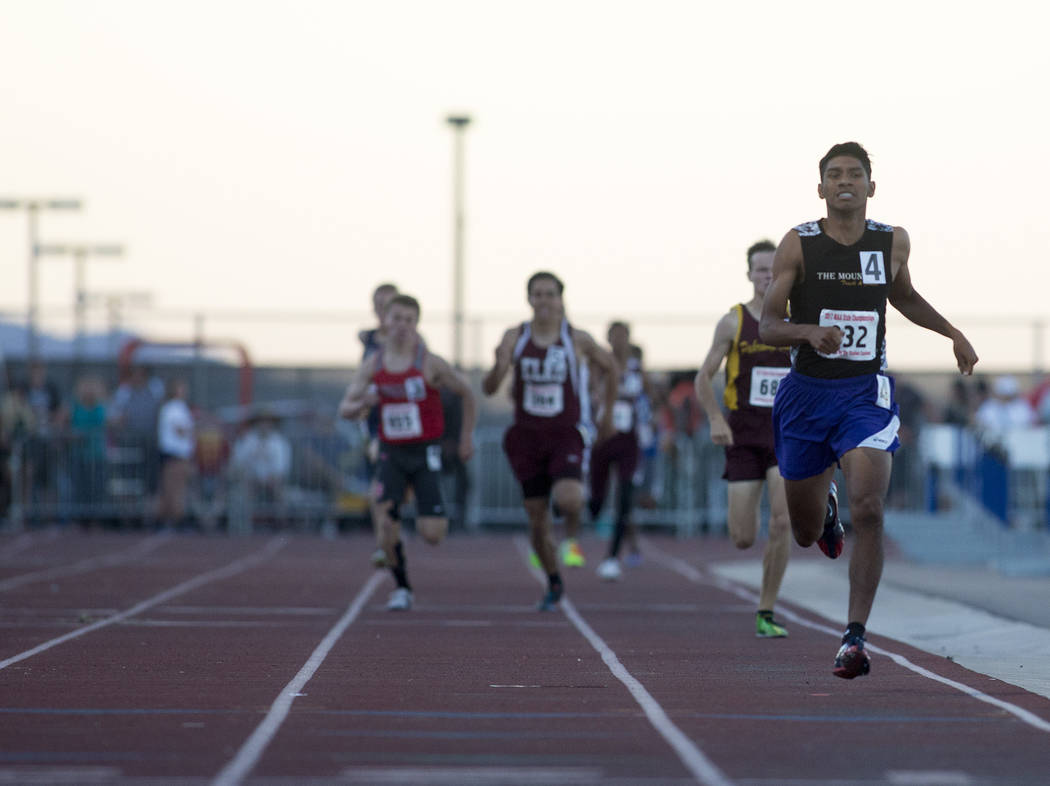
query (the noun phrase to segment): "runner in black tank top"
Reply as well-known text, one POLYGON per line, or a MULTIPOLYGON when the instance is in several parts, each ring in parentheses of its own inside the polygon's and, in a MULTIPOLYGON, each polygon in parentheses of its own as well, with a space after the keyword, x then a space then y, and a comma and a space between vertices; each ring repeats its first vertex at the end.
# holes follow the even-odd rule
MULTIPOLYGON (((530 322, 507 329, 495 353, 495 363, 482 382, 483 393, 493 396, 513 367, 514 379, 515 421, 504 437, 504 449, 522 489, 524 507, 528 517, 532 548, 548 577, 548 588, 540 605, 541 611, 553 608, 560 599, 563 589, 553 545, 550 506, 552 499, 564 516, 569 545, 574 545, 584 500, 581 472, 583 457, 583 436, 578 427, 581 399, 580 370, 588 362, 600 369, 606 379, 606 415, 599 427, 600 440, 611 434, 611 412, 616 393, 615 360, 585 332, 571 327, 564 317, 563 284, 553 273, 541 272, 530 277, 526 289, 533 316, 530 322)), ((579 555, 578 547, 564 553, 579 555)))
POLYGON ((818 194, 826 203, 827 217, 789 230, 776 251, 772 281, 764 303, 759 333, 768 344, 793 347, 794 368, 777 390, 773 415, 777 451, 795 540, 804 547, 816 542, 827 555, 835 558, 843 546, 832 477, 839 464, 847 481, 854 547, 851 555, 848 624, 832 673, 847 680, 868 673, 870 661, 864 647, 864 632, 882 572, 883 503, 886 496, 899 423, 891 378, 886 375, 885 306, 887 300, 910 321, 950 338, 960 372, 970 374, 978 358, 968 340, 930 305, 912 286, 908 264, 910 241, 905 230, 866 220, 866 203, 875 191, 868 154, 857 142, 834 145, 820 162, 818 194))
POLYGON ((728 480, 728 530, 735 545, 742 549, 750 547, 758 538, 760 505, 763 483, 767 484, 770 502, 769 535, 763 556, 762 582, 755 622, 757 636, 765 638, 783 637, 788 633, 773 617, 774 607, 789 555, 789 522, 783 482, 777 471, 773 445, 771 410, 776 389, 789 367, 789 349, 767 345, 760 340, 757 319, 771 278, 775 246, 769 241, 759 241, 747 250, 748 278, 754 287, 751 300, 733 307, 718 323, 712 344, 695 380, 697 396, 708 417, 712 442, 725 446, 726 462, 724 478, 728 480), (724 414, 715 396, 712 381, 724 359, 726 366, 723 402, 728 413, 724 414))

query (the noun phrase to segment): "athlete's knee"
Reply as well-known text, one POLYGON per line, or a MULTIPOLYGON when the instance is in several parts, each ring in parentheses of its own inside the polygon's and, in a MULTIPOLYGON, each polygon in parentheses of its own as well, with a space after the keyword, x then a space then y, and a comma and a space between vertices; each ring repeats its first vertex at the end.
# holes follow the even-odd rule
POLYGON ((424 541, 430 544, 435 545, 441 542, 447 534, 448 528, 448 521, 447 517, 426 516, 418 518, 417 525, 417 530, 424 541))
POLYGON ((562 479, 555 484, 552 493, 554 502, 562 512, 572 514, 580 512, 583 506, 584 498, 582 485, 579 481, 562 479))
POLYGON ((729 532, 730 538, 735 547, 742 550, 749 548, 753 545, 756 539, 756 534, 753 527, 729 526, 729 532))
POLYGON ((856 499, 851 498, 849 503, 850 521, 852 527, 856 529, 871 530, 882 528, 884 515, 884 503, 881 495, 873 493, 861 495, 856 499))
POLYGON ((771 514, 769 521, 769 539, 774 542, 787 538, 789 532, 791 527, 790 517, 784 512, 779 514, 771 514))

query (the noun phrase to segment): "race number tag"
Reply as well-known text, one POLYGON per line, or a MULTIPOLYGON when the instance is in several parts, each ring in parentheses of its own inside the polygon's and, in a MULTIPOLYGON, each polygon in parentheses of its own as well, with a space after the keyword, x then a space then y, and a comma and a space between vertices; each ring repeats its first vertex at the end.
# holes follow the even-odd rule
POLYGON ((632 430, 633 424, 633 413, 634 409, 631 403, 623 400, 617 400, 614 404, 612 415, 612 419, 615 430, 619 432, 628 433, 632 430))
POLYGON ((749 404, 756 407, 773 407, 776 391, 781 380, 786 376, 790 369, 786 367, 753 367, 751 376, 749 404))
POLYGON ((563 386, 559 384, 526 384, 523 399, 523 407, 526 412, 532 415, 542 417, 555 417, 563 411, 563 386))
POLYGON ((891 386, 889 377, 880 374, 876 375, 877 383, 877 391, 876 404, 880 407, 887 409, 891 409, 891 386))
POLYGON ((383 405, 381 414, 383 425, 383 432, 386 437, 392 439, 409 439, 421 436, 423 432, 419 408, 417 404, 412 402, 396 403, 383 405))
POLYGON ((886 284, 888 279, 886 275, 883 252, 879 251, 863 251, 859 252, 862 278, 863 284, 886 284))
POLYGON ((820 326, 838 326, 843 333, 843 338, 839 350, 832 354, 817 353, 822 357, 832 359, 844 359, 854 361, 870 361, 876 357, 876 341, 879 313, 872 311, 851 311, 824 309, 820 312, 819 322, 820 326))

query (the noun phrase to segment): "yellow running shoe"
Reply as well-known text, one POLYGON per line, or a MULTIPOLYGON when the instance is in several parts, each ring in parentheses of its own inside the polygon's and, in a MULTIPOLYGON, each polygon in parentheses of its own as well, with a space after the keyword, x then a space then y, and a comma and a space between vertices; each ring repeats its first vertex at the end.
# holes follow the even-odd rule
POLYGON ((568 567, 583 567, 586 561, 576 539, 569 539, 562 543, 561 548, 561 560, 564 565, 568 567))
POLYGON ((772 615, 764 615, 760 613, 756 615, 756 636, 762 638, 778 638, 787 636, 788 632, 774 620, 772 615))
POLYGON ((542 569, 542 564, 538 555, 533 549, 530 549, 529 554, 529 563, 533 568, 542 569))

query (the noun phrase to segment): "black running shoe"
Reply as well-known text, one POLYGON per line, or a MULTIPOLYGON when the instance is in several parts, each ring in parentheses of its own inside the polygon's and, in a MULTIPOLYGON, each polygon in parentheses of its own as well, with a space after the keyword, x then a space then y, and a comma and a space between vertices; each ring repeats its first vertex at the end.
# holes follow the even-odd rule
POLYGON ((837 486, 833 480, 829 490, 827 511, 822 535, 817 542, 820 549, 829 559, 835 559, 842 553, 845 533, 838 515, 837 486))
POLYGON ((563 593, 563 586, 560 582, 550 585, 538 606, 538 610, 543 611, 550 611, 555 609, 561 598, 563 593))
POLYGON ((843 642, 836 656, 833 671, 835 676, 845 679, 850 679, 868 674, 870 670, 870 659, 864 648, 865 640, 862 636, 851 636, 847 634, 843 639, 843 642))

